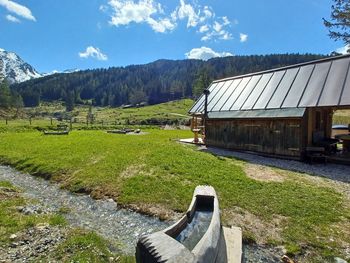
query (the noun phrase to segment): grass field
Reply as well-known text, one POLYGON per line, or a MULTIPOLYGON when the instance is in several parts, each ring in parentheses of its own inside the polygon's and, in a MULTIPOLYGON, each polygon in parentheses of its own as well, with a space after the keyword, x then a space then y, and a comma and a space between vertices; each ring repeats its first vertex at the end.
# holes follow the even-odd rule
MULTIPOLYGON (((10 164, 18 169, 59 181, 64 187, 76 192, 87 192, 98 198, 106 195, 114 198, 122 205, 138 208, 147 212, 151 211, 161 217, 164 211, 186 211, 195 186, 205 184, 213 185, 218 193, 224 224, 231 224, 237 216, 249 214, 264 226, 271 226, 271 222, 275 223, 274 229, 278 229, 277 233, 266 234, 263 242, 276 245, 284 245, 290 254, 308 254, 306 262, 318 262, 310 260, 316 255, 327 261, 333 256, 345 257, 344 244, 350 245, 350 237, 348 231, 350 224, 350 211, 344 196, 331 185, 324 184, 320 185, 316 184, 305 175, 275 169, 272 171, 282 177, 284 181, 261 181, 250 178, 245 174, 247 163, 238 160, 216 157, 208 153, 198 151, 193 147, 177 143, 174 139, 191 137, 191 132, 178 130, 168 131, 154 129, 148 130, 149 134, 141 136, 109 134, 102 131, 74 131, 68 136, 55 137, 45 136, 38 132, 0 133, 0 158, 2 163, 10 164)), ((258 233, 245 228, 244 220, 240 225, 243 229, 243 234, 246 240, 262 240, 258 233)))
POLYGON ((350 110, 339 110, 335 112, 333 119, 333 123, 336 124, 342 124, 346 125, 350 124, 350 110))
MULTIPOLYGON (((177 124, 186 123, 189 119, 187 112, 194 102, 188 98, 183 100, 173 101, 165 103, 137 108, 107 108, 95 107, 91 110, 95 118, 93 124, 89 123, 89 128, 104 128, 108 126, 123 125, 141 125, 177 124)), ((57 117, 72 118, 73 124, 73 128, 86 128, 86 118, 89 110, 89 106, 77 105, 72 112, 66 114, 64 105, 58 103, 44 103, 39 107, 22 109, 16 117, 16 110, 12 109, 5 110, 0 108, 0 129, 17 129, 17 131, 27 129, 48 128, 52 125, 55 126, 62 121, 57 121, 57 117), (29 119, 32 115, 31 124, 29 119)))

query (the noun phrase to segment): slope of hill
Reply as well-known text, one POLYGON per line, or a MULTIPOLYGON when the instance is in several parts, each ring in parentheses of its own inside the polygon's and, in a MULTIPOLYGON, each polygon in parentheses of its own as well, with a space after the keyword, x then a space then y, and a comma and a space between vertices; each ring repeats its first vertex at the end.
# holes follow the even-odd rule
POLYGON ((24 61, 15 53, 6 51, 2 49, 0 49, 0 75, 1 75, 7 79, 10 83, 17 83, 25 81, 32 79, 41 77, 42 75, 36 71, 33 67, 24 61))
POLYGON ((160 60, 144 65, 135 65, 124 67, 88 70, 64 74, 56 74, 14 85, 11 87, 21 94, 26 106, 35 106, 39 104, 40 100, 49 101, 62 100, 82 103, 87 100, 92 100, 93 104, 99 106, 119 106, 123 104, 136 104, 142 102, 154 104, 193 96, 193 87, 199 85, 202 90, 211 80, 289 65, 317 59, 325 57, 321 55, 303 54, 276 54, 271 55, 237 56, 221 58, 215 58, 208 61, 194 60, 180 60, 176 61, 166 60, 160 60))

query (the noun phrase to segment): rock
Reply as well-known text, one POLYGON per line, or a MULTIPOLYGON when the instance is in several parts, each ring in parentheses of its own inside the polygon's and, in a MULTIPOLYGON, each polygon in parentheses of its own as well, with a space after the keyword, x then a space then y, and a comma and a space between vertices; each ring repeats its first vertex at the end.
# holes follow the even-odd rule
POLYGON ((16 248, 18 245, 18 244, 14 242, 10 244, 11 249, 12 248, 16 248))
POLYGON ((16 234, 12 234, 11 236, 10 234, 10 240, 14 240, 18 237, 17 236, 16 234))
POLYGON ((36 225, 36 229, 40 231, 42 231, 49 227, 49 224, 47 223, 43 223, 36 225))
POLYGON ((334 258, 335 262, 336 263, 349 263, 347 261, 341 258, 337 257, 334 258))
POLYGON ((284 263, 294 263, 294 261, 287 256, 285 255, 283 255, 281 259, 284 263))

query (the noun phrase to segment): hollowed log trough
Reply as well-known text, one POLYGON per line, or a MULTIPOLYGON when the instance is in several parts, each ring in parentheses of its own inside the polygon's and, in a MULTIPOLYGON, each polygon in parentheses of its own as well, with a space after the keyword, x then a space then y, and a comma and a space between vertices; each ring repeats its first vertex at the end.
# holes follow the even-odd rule
POLYGON ((236 247, 239 251, 235 260, 228 260, 228 253, 227 245, 223 234, 231 231, 223 231, 220 221, 220 215, 218 199, 214 188, 210 186, 197 186, 193 195, 192 201, 185 215, 177 222, 166 229, 155 233, 143 236, 138 241, 136 251, 136 262, 141 263, 185 262, 208 263, 241 262, 241 235, 240 228, 238 231, 239 235, 236 247))

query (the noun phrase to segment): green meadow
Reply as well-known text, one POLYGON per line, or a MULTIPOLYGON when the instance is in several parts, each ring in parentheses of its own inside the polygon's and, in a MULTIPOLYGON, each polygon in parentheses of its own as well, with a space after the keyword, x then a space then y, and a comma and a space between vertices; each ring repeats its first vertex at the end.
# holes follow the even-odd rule
POLYGON ((35 108, 25 108, 18 111, 14 109, 0 109, 0 130, 20 131, 24 129, 39 129, 48 128, 62 122, 69 124, 69 119, 72 119, 72 124, 74 129, 98 128, 101 129, 108 127, 128 125, 141 125, 180 124, 188 122, 189 118, 187 113, 194 101, 190 99, 182 99, 184 100, 172 101, 155 105, 133 108, 108 108, 94 107, 90 110, 94 117, 93 122, 86 123, 87 117, 90 107, 86 105, 77 105, 73 111, 69 113, 65 112, 65 107, 61 102, 51 103, 44 103, 40 106, 35 108), (57 118, 63 118, 59 122, 57 118))
MULTIPOLYGON (((161 130, 153 123, 164 123, 182 124, 188 121, 187 112, 193 102, 192 100, 181 100, 139 108, 93 108, 94 122, 86 126, 86 117, 89 111, 89 106, 77 106, 72 113, 67 114, 63 105, 59 103, 44 104, 37 108, 19 110, 0 110, 0 163, 10 165, 20 170, 58 182, 65 188, 73 192, 88 193, 97 198, 111 197, 123 206, 164 219, 172 219, 187 210, 195 186, 206 184, 214 186, 219 197, 223 225, 233 225, 242 227, 245 242, 254 242, 276 246, 283 245, 290 256, 294 256, 302 262, 332 262, 335 255, 349 260, 346 250, 350 243, 350 214, 348 188, 329 180, 275 168, 267 167, 260 168, 241 160, 219 157, 190 145, 179 144, 178 139, 193 137, 189 130, 161 130), (54 116, 72 117, 73 131, 67 136, 44 136, 42 131, 53 128, 60 123, 54 116), (141 127, 144 135, 128 135, 108 134, 104 131, 121 127, 141 127), (255 178, 261 172, 267 179, 255 178)), ((60 215, 43 218, 27 218, 1 206, 0 230, 4 237, 19 230, 41 222, 60 222, 60 215), (9 224, 10 221, 19 221, 16 225, 9 224)), ((77 232, 59 248, 57 253, 61 254, 73 244, 77 243, 80 252, 60 260, 65 261, 93 258, 83 247, 96 246, 106 257, 104 241, 93 233, 77 232)), ((335 112, 334 123, 349 124, 349 110, 335 112)), ((15 199, 6 204, 10 207, 25 201, 21 199, 15 199)), ((3 238, 1 242, 8 242, 3 238)))
POLYGON ((206 152, 200 151, 194 146, 177 143, 178 138, 188 138, 192 136, 191 131, 150 129, 144 135, 128 135, 108 134, 102 130, 86 131, 73 131, 67 136, 44 136, 41 132, 35 131, 0 133, 0 159, 3 164, 8 164, 20 170, 60 182, 63 187, 75 192, 90 193, 94 198, 112 197, 121 205, 166 218, 169 211, 184 212, 188 207, 194 188, 198 185, 213 185, 218 193, 223 222, 226 225, 237 224, 243 228, 243 234, 246 241, 253 242, 261 240, 261 236, 252 229, 248 229, 243 221, 236 223, 235 218, 239 215, 248 215, 264 226, 270 226, 271 222, 275 222, 276 233, 267 229, 263 242, 272 245, 284 245, 290 255, 302 255, 308 252, 305 263, 316 255, 322 259, 330 259, 335 256, 345 257, 344 244, 350 244, 350 237, 347 232, 350 224, 350 210, 345 196, 331 183, 316 184, 309 176, 271 168, 273 173, 281 177, 282 181, 260 181, 246 175, 247 163, 236 159, 218 157, 206 152))

